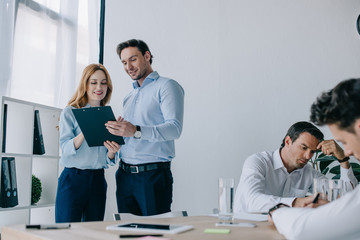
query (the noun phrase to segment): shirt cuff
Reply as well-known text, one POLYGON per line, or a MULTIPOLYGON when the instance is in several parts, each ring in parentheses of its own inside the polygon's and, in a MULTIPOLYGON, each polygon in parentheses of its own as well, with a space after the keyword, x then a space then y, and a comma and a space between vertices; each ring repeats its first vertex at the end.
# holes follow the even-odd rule
MULTIPOLYGON (((71 139, 65 144, 65 148, 62 152, 62 155, 66 155, 68 156, 75 155, 77 153, 77 149, 75 149, 74 140, 75 139, 71 139)), ((80 145, 79 149, 81 147, 80 145)))
POLYGON ((341 179, 347 181, 345 180, 350 181, 351 181, 350 176, 351 178, 354 174, 353 173, 352 167, 350 165, 349 169, 344 168, 340 166, 340 173, 341 179))
POLYGON ((295 197, 290 197, 292 198, 280 198, 280 199, 279 203, 283 203, 288 205, 288 206, 292 207, 292 204, 295 199, 295 197))
POLYGON ((116 152, 115 155, 114 159, 110 159, 107 154, 106 152, 106 160, 108 165, 113 166, 116 164, 119 158, 118 152, 116 152))
POLYGON ((146 126, 140 126, 141 128, 141 138, 139 139, 147 140, 152 139, 152 127, 146 126))

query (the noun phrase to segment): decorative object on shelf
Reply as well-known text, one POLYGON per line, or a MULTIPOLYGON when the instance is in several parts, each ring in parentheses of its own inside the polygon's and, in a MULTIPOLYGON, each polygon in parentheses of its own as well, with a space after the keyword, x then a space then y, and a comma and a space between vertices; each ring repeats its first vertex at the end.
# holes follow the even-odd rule
POLYGON ((1 196, 0 207, 6 208, 11 207, 18 205, 17 183, 16 179, 16 175, 15 158, 13 157, 2 157, 1 160, 2 171, 1 172, 1 196))
MULTIPOLYGON (((329 173, 336 175, 331 178, 333 179, 340 179, 340 165, 337 158, 333 156, 329 155, 326 155, 319 150, 317 150, 312 159, 311 158, 309 162, 312 164, 313 168, 319 171, 323 174, 325 175, 329 173), (334 166, 329 166, 334 162, 338 163, 334 166)), ((360 164, 356 163, 350 162, 350 164, 354 172, 355 177, 360 181, 360 164)))
POLYGON ((6 130, 7 126, 6 128, 7 118, 7 104, 4 104, 3 107, 3 133, 2 148, 2 152, 5 153, 6 149, 6 130))
POLYGON ((33 205, 37 203, 40 200, 42 191, 42 187, 40 179, 38 178, 34 175, 32 175, 32 183, 31 200, 31 204, 33 205))
POLYGON ((42 132, 40 119, 40 115, 39 110, 35 110, 34 113, 34 131, 33 150, 33 154, 41 155, 45 154, 45 147, 44 145, 42 132))

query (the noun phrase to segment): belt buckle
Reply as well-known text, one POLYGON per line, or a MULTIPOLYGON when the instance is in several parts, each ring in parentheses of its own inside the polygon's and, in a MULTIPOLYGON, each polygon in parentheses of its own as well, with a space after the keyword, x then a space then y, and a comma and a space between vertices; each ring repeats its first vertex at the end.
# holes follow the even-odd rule
POLYGON ((133 173, 139 173, 139 169, 138 166, 130 166, 130 172, 133 173), (135 171, 132 171, 132 168, 135 168, 135 171))

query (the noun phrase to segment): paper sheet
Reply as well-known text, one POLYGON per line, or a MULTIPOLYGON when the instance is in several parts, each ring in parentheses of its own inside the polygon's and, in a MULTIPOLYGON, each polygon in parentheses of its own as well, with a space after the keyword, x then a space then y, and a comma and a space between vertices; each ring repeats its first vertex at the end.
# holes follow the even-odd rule
POLYGON ((268 219, 267 215, 258 213, 245 213, 242 212, 238 213, 234 213, 233 218, 234 216, 234 219, 242 220, 259 221, 267 221, 268 219))

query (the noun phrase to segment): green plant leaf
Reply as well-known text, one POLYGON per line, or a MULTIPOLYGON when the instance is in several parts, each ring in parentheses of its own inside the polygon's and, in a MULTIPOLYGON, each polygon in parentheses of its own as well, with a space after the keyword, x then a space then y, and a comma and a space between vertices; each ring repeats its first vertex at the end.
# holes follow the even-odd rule
POLYGON ((340 174, 340 165, 338 165, 330 169, 330 173, 335 174, 335 175, 340 174))
POLYGON ((331 179, 340 179, 340 174, 336 174, 338 175, 336 175, 331 179))
POLYGON ((324 174, 323 172, 327 167, 328 169, 328 166, 333 162, 331 161, 322 161, 321 163, 320 161, 319 167, 321 172, 324 174))
POLYGON ((326 175, 329 170, 329 167, 326 167, 325 169, 320 172, 324 175, 326 175))
POLYGON ((360 174, 355 174, 355 176, 360 183, 360 174))
POLYGON ((356 163, 350 163, 350 164, 354 171, 355 170, 360 170, 360 164, 356 163))

